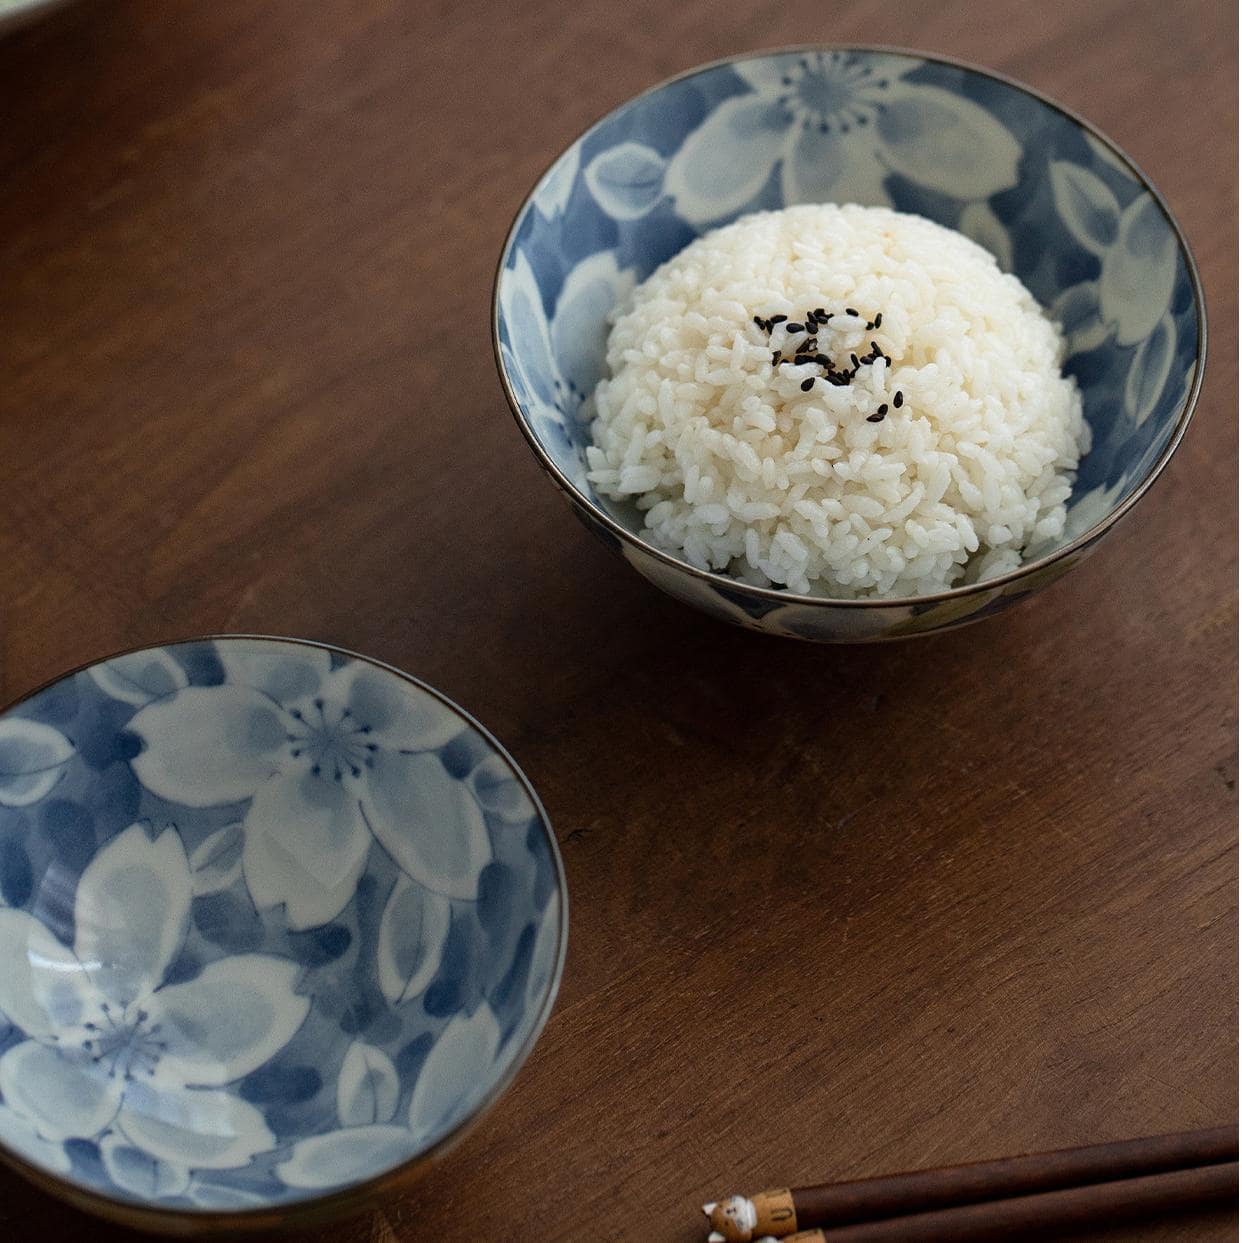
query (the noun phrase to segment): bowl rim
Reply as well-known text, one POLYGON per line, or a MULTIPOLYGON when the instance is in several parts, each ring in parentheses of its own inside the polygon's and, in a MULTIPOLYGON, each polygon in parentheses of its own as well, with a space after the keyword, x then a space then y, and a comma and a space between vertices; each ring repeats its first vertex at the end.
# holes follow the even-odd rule
POLYGON ((237 1209, 175 1208, 114 1196, 39 1167, 0 1140, 0 1166, 5 1164, 42 1190, 74 1206, 128 1226, 183 1235, 235 1229, 248 1230, 301 1224, 313 1219, 327 1220, 360 1208, 419 1174, 464 1139, 507 1091, 532 1052, 554 1008, 559 991, 567 950, 569 919, 568 886, 562 857, 551 821, 529 778, 494 734, 454 700, 420 678, 382 660, 330 642, 272 634, 240 632, 204 634, 136 645, 77 665, 46 680, 0 706, 0 720, 47 689, 109 661, 141 652, 206 642, 259 641, 318 649, 367 663, 433 696, 476 731, 505 763, 530 798, 552 858, 560 910, 558 937, 554 966, 530 1031, 512 1054, 501 1076, 465 1117, 436 1142, 384 1170, 343 1187, 278 1203, 237 1209))
POLYGON ((586 127, 553 158, 523 198, 506 233, 495 270, 492 293, 491 330, 495 364, 510 411, 537 460, 567 497, 618 539, 666 565, 729 592, 775 604, 858 609, 924 608, 944 602, 997 591, 1089 547, 1133 509, 1162 473, 1182 441, 1198 403, 1207 359, 1207 313, 1205 296, 1195 257, 1180 223, 1151 179, 1129 154, 1090 121, 1038 89, 998 71, 949 55, 886 44, 828 42, 788 45, 738 53, 702 63, 665 78, 621 102, 586 127), (1193 377, 1168 443, 1129 497, 1064 546, 996 577, 924 595, 846 599, 800 594, 773 587, 754 586, 718 572, 705 570, 654 546, 618 522, 603 506, 582 492, 553 461, 523 414, 503 358, 500 343, 500 285, 521 224, 533 206, 533 201, 563 156, 610 120, 643 99, 696 75, 738 63, 780 56, 841 51, 899 55, 947 65, 989 78, 1026 94, 1063 115, 1095 138, 1129 170, 1163 213, 1177 241, 1189 272, 1196 314, 1196 353, 1193 377))

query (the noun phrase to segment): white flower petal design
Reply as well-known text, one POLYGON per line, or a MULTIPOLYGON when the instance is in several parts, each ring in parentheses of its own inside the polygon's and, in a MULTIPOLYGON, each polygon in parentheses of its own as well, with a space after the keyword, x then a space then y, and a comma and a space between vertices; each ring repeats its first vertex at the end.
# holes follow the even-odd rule
POLYGON ((36 1039, 50 1036, 59 1020, 71 1024, 77 1019, 57 1001, 66 988, 75 999, 83 971, 72 951, 63 945, 37 920, 23 911, 0 908, 0 1014, 28 1036, 36 1039))
POLYGON ((580 162, 579 146, 575 143, 557 162, 549 172, 533 201, 535 208, 548 220, 564 212, 569 199, 580 162))
POLYGON ((789 117, 776 99, 750 94, 725 100, 688 137, 669 162, 664 189, 674 199, 678 213, 693 224, 726 218, 747 204, 760 192, 786 147, 789 117))
POLYGON ((1057 214, 1077 241, 1094 254, 1103 255, 1114 243, 1118 234, 1120 210, 1115 197, 1107 185, 1091 171, 1075 163, 1054 160, 1050 162, 1049 173, 1057 214))
POLYGON ((225 685, 208 687, 192 686, 140 709, 129 723, 129 729, 141 737, 147 748, 130 763, 142 784, 161 798, 198 808, 248 799, 278 765, 278 758, 289 736, 278 706, 267 696, 246 686, 225 685))
POLYGON ((186 983, 164 987, 151 998, 148 1006, 165 1044, 156 1069, 156 1082, 165 1085, 220 1085, 252 1072, 285 1046, 301 1025, 310 1009, 310 999, 293 992, 300 968, 290 960, 262 954, 246 954, 219 959, 205 967, 198 977, 186 983))
POLYGON ((539 287, 524 252, 518 249, 514 266, 505 273, 499 289, 503 320, 510 334, 510 353, 527 400, 538 405, 551 416, 559 413, 555 383, 558 373, 553 359, 546 318, 539 287))
POLYGON ((666 160, 656 151, 641 143, 626 141, 598 154, 586 168, 584 178, 591 193, 610 216, 619 220, 637 219, 648 213, 659 200, 662 193, 666 160))
POLYGON ((386 998, 392 1006, 402 1004, 418 996, 424 991, 439 968, 451 920, 451 907, 448 899, 415 883, 405 876, 399 876, 383 912, 378 937, 376 964, 379 983, 386 998))
POLYGON ((559 896, 554 890, 541 918, 532 954, 525 993, 525 1007, 528 1013, 534 1013, 548 986, 555 969, 561 917, 559 896))
POLYGON ((868 51, 863 61, 854 63, 854 57, 848 52, 824 53, 817 52, 776 55, 764 53, 754 58, 735 61, 732 67, 739 77, 758 92, 772 96, 779 96, 800 79, 809 74, 812 78, 828 77, 838 82, 845 80, 859 96, 883 98, 883 88, 875 89, 878 82, 898 79, 918 67, 919 61, 904 55, 868 51))
POLYGON ((216 649, 228 682, 254 688, 279 703, 288 704, 314 696, 331 670, 331 657, 329 651, 313 646, 299 647, 296 652, 289 651, 286 644, 252 644, 218 643, 216 649))
POLYGON ((287 1186, 297 1188, 325 1188, 352 1182, 398 1164, 412 1155, 413 1145, 410 1132, 404 1126, 376 1125, 343 1129, 301 1141, 294 1145, 289 1159, 276 1167, 276 1173, 287 1186))
POLYGON ((981 199, 1017 184, 1021 147, 1015 137, 986 110, 969 100, 936 87, 896 83, 883 112, 877 117, 877 129, 884 142, 883 157, 896 171, 921 185, 961 199, 981 199))
POLYGON ((409 1118, 411 1130, 419 1143, 427 1142, 452 1125, 463 1120, 489 1087, 499 1043, 499 1026, 490 1006, 484 1003, 469 1017, 456 1015, 441 1033, 422 1067, 411 1098, 409 1118))
POLYGON ((246 1208, 271 1207, 271 1197, 257 1189, 242 1186, 235 1182, 212 1183, 200 1178, 194 1178, 188 1190, 188 1195, 195 1204, 207 1209, 235 1211, 246 1208))
POLYGON ((67 738, 52 726, 18 717, 10 717, 0 721, 0 805, 25 806, 39 801, 53 788, 62 775, 65 764, 74 753, 74 748, 67 738))
POLYGON ((89 1059, 74 1060, 53 1049, 31 1040, 12 1047, 0 1059, 0 1092, 9 1106, 36 1128, 45 1139, 55 1141, 71 1138, 86 1138, 97 1134, 113 1120, 121 1100, 122 1079, 110 1076, 89 1059))
POLYGON ((338 1116, 343 1127, 388 1123, 396 1111, 400 1090, 400 1082, 393 1062, 383 1050, 362 1041, 353 1041, 346 1053, 338 1079, 337 1098, 338 1116))
POLYGON ((822 131, 816 124, 800 128, 795 141, 790 144, 782 169, 782 193, 785 205, 825 202, 847 198, 850 202, 888 206, 889 200, 883 184, 884 170, 869 152, 863 152, 856 144, 848 142, 835 130, 822 131))
POLYGON ((796 67, 796 56, 762 55, 756 58, 739 60, 732 65, 734 71, 750 86, 757 92, 773 95, 779 93, 784 81, 796 67))
POLYGON ((122 656, 89 669, 90 676, 105 692, 114 698, 136 705, 145 705, 153 700, 173 693, 188 685, 186 670, 163 649, 151 649, 122 656))
POLYGON ((535 813, 534 805, 525 788, 505 761, 498 755, 492 754, 479 763, 470 774, 468 781, 475 798, 484 811, 512 824, 526 823, 535 813))
POLYGON ((1175 235, 1154 199, 1141 193, 1122 213, 1117 241, 1104 256, 1100 280, 1100 305, 1104 321, 1117 326, 1117 339, 1121 345, 1131 345, 1143 340, 1153 332, 1172 301, 1177 261, 1175 235))
POLYGON ((425 886, 447 897, 475 899, 480 871, 491 858, 491 846, 482 815, 466 786, 450 777, 436 756, 424 754, 410 756, 380 752, 368 776, 362 806, 375 837, 404 871, 425 886))
POLYGON ((180 1195, 186 1191, 190 1182, 189 1169, 155 1158, 142 1150, 133 1146, 119 1135, 111 1134, 104 1137, 100 1144, 100 1153, 105 1168, 116 1186, 143 1200, 153 1200, 180 1195))
POLYGON ((189 868, 179 833, 169 828, 152 842, 141 824, 134 824, 113 839, 93 858, 79 881, 75 898, 75 952, 96 987, 112 1000, 124 1006, 157 986, 185 938, 191 897, 189 868))
POLYGON ((61 1142, 52 1142, 42 1139, 29 1123, 4 1104, 0 1103, 0 1143, 4 1144, 37 1167, 56 1173, 64 1174, 70 1170, 72 1164, 61 1142))
POLYGON ((1011 272, 1013 267, 1012 246, 1008 232, 985 201, 980 200, 966 205, 961 214, 958 224, 959 231, 995 256, 1002 271, 1011 272))
POLYGON ((634 285, 634 273, 629 270, 621 271, 611 250, 587 257, 577 264, 568 275, 558 299, 550 330, 553 350, 561 374, 575 386, 579 395, 586 396, 603 376, 607 345, 608 315, 613 308, 624 303, 634 285))
POLYGON ((1125 410, 1137 425, 1141 425, 1151 415, 1163 392, 1171 370, 1175 351, 1176 336, 1171 318, 1167 313, 1151 334, 1138 348, 1127 376, 1124 391, 1125 410))
POLYGON ((1061 542, 1067 542, 1086 532, 1110 513, 1114 508, 1126 481, 1120 478, 1111 488, 1100 486, 1085 494, 1068 508, 1066 526, 1061 542))
POLYGON ((1049 309, 1050 318, 1060 323, 1067 339, 1067 351, 1070 356, 1095 349, 1108 338, 1109 330, 1100 317, 1097 282, 1086 281, 1064 289, 1049 309))
POLYGON ((325 688, 326 701, 349 711, 351 723, 367 729, 367 737, 383 747, 416 751, 433 750, 445 745, 466 728, 464 720, 435 696, 412 684, 398 684, 393 675, 362 662, 355 662, 335 673, 325 688))
POLYGON ((361 816, 357 797, 338 782, 305 772, 273 778, 259 789, 246 814, 242 862, 246 882, 256 906, 264 909, 284 902, 289 926, 299 930, 324 924, 339 914, 352 895, 370 849, 371 837, 361 816))
POLYGON ((192 854, 189 861, 194 896, 198 896, 218 892, 231 886, 240 874, 245 835, 242 823, 238 822, 226 826, 209 835, 192 854))
POLYGON ((225 1169, 246 1165, 255 1154, 269 1150, 276 1141, 259 1110, 227 1092, 212 1089, 166 1088, 156 1092, 132 1085, 115 1122, 118 1129, 132 1144, 161 1161, 192 1168, 225 1169))

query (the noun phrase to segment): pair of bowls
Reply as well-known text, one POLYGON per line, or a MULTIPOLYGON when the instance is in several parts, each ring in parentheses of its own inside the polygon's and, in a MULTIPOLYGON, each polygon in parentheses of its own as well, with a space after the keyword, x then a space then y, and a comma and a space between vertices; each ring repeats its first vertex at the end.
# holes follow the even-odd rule
MULTIPOLYGON (((770 633, 824 641, 889 639, 947 628, 997 612, 1065 573, 1137 502, 1170 458, 1190 418, 1205 358, 1204 302, 1189 250, 1162 201, 1129 159, 1083 122, 1022 86, 946 60, 884 50, 811 48, 722 61, 660 85, 611 113, 558 158, 520 211, 503 250, 494 299, 495 344, 505 389, 532 448, 589 526, 659 588, 720 618, 770 633), (751 210, 830 200, 890 205, 962 230, 993 251, 1063 323, 1095 442, 1081 465, 1067 534, 1035 561, 1004 577, 921 599, 845 602, 757 588, 695 569, 645 543, 637 517, 608 507, 586 483, 579 403, 601 377, 608 315, 626 290, 704 230, 751 210)), ((495 1102, 533 1045, 553 1003, 567 940, 564 879, 555 841, 532 789, 499 744, 459 708, 400 672, 341 650, 295 641, 230 636, 131 653, 64 677, 0 715, 0 1156, 32 1180, 78 1205, 134 1225, 190 1233, 290 1222, 351 1207, 420 1171, 495 1102)))
POLYGON ((539 460, 588 526, 646 578, 671 595, 720 619, 773 634, 827 642, 877 641, 932 633, 999 613, 1060 577, 1081 561, 1150 487, 1177 447, 1193 411, 1205 363, 1206 329, 1202 290, 1188 246, 1166 205, 1132 160, 1089 124, 1028 88, 985 71, 939 58, 887 49, 810 47, 734 58, 694 70, 639 95, 598 122, 556 161, 521 208, 504 246, 495 286, 493 328, 499 371, 516 419, 539 460), (578 409, 603 375, 609 313, 630 289, 701 234, 746 213, 806 202, 851 202, 917 213, 962 232, 992 252, 1062 325, 1067 339, 1066 371, 1078 381, 1094 440, 1079 468, 1064 534, 1011 573, 937 594, 911 598, 846 601, 760 588, 696 568, 647 542, 639 512, 598 496, 587 478, 584 451, 591 434, 578 409))

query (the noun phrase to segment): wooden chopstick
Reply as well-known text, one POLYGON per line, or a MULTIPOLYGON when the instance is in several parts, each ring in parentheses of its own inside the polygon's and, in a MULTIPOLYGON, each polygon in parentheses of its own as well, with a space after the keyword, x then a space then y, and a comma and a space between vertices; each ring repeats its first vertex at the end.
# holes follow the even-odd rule
POLYGON ((1031 1195, 985 1202, 832 1228, 808 1230, 785 1238, 781 1243, 991 1243, 995 1240, 1045 1239, 1052 1232, 1149 1218, 1181 1209, 1236 1203, 1238 1194, 1238 1162, 1226 1162, 1031 1195))
POLYGON ((799 1189, 764 1192, 751 1198, 736 1196, 703 1206, 716 1237, 731 1243, 744 1243, 766 1235, 781 1238, 812 1227, 838 1227, 881 1219, 919 1215, 959 1206, 1000 1201, 1238 1161, 1238 1136, 1236 1127, 1219 1127, 937 1169, 799 1189))

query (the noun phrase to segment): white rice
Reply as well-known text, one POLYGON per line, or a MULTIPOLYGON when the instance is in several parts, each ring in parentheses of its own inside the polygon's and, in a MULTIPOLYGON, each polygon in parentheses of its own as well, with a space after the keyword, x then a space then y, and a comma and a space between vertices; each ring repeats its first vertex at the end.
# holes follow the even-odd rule
POLYGON ((643 282, 613 315, 605 378, 585 405, 595 443, 586 449, 590 480, 604 497, 638 505, 649 541, 700 568, 723 571, 752 584, 840 598, 922 595, 1013 570, 1027 544, 1061 535, 1076 465, 1090 443, 1075 382, 1062 375, 1063 337, 1017 278, 1001 273, 992 255, 960 234, 918 216, 853 205, 808 205, 751 215, 699 238, 643 282), (823 373, 815 364, 772 363, 774 349, 792 357, 797 337, 778 326, 770 335, 753 320, 781 314, 796 323, 821 306, 834 316, 819 332, 819 350, 842 368, 877 344, 890 358, 861 366, 850 385, 834 386, 821 378, 805 393, 801 381, 823 373), (889 408, 882 422, 868 422, 883 403, 889 408), (881 327, 865 329, 879 311, 881 327))

